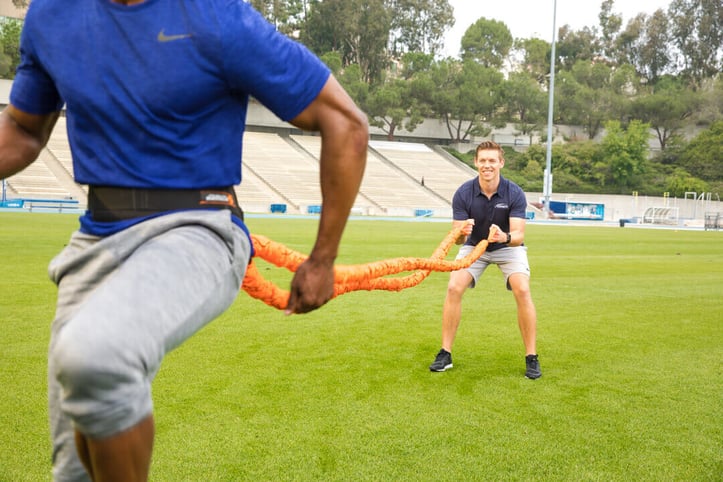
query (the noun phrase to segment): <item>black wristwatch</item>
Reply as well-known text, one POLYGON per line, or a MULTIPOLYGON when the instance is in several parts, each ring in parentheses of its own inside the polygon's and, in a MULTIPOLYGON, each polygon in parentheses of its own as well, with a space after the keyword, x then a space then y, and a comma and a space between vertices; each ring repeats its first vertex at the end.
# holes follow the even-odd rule
POLYGON ((507 238, 505 244, 509 244, 511 241, 511 233, 507 232, 509 233, 505 233, 507 234, 507 238))

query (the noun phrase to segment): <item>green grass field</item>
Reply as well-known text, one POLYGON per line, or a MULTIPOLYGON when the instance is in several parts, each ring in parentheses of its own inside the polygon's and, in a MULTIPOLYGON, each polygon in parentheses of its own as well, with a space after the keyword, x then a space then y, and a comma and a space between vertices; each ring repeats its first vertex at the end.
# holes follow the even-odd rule
MULTIPOLYGON (((241 292, 231 309, 166 358, 153 387, 157 433, 151 479, 155 481, 433 481, 473 480, 606 481, 723 481, 723 233, 715 232, 530 224, 527 230, 533 294, 538 310, 538 344, 543 377, 537 381, 524 380, 524 352, 516 322, 514 302, 497 269, 490 269, 476 290, 468 292, 454 354, 454 370, 431 374, 427 368, 439 348, 441 308, 448 274, 436 272, 416 288, 398 292, 357 292, 341 296, 312 314, 288 317, 241 292)), ((74 215, 0 213, 0 481, 41 481, 50 479, 45 379, 49 324, 53 316, 55 290, 45 274, 48 261, 61 249, 78 223, 74 215)), ((338 262, 352 264, 400 256, 428 256, 447 233, 449 223, 366 221, 350 221, 338 262)), ((250 229, 306 253, 317 229, 315 220, 249 218, 250 229)), ((291 275, 263 264, 263 275, 286 287, 291 275)))

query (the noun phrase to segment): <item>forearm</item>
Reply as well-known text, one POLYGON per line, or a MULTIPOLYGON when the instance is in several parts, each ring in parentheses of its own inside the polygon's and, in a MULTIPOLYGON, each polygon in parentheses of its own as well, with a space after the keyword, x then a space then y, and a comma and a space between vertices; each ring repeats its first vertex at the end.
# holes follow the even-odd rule
POLYGON ((510 241, 507 246, 519 246, 524 243, 525 233, 525 221, 519 218, 511 218, 510 227, 510 241))
POLYGON ((510 241, 507 246, 521 246, 524 240, 524 232, 516 231, 510 231, 510 241))
POLYGON ((20 117, 22 121, 28 121, 35 122, 41 120, 39 116, 26 117, 9 107, 0 112, 0 179, 4 179, 13 175, 30 165, 38 156, 47 139, 50 130, 57 116, 50 118, 41 118, 44 120, 39 125, 31 124, 33 128, 38 127, 39 129, 32 132, 19 124, 15 117, 20 117))
POLYGON ((315 259, 333 262, 337 255, 339 244, 350 212, 360 187, 366 163, 368 136, 368 129, 365 117, 359 112, 341 116, 322 130, 322 142, 320 158, 320 180, 322 196, 322 209, 316 242, 310 256, 315 259))

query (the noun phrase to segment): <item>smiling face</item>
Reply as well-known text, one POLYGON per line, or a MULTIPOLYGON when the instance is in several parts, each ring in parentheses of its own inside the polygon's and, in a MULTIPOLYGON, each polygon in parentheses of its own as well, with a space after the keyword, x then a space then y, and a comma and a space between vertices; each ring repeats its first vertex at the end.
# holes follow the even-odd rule
POLYGON ((499 180, 500 174, 500 170, 504 165, 504 159, 501 154, 499 149, 488 149, 478 149, 476 152, 475 161, 475 165, 477 169, 482 183, 491 183, 499 180))

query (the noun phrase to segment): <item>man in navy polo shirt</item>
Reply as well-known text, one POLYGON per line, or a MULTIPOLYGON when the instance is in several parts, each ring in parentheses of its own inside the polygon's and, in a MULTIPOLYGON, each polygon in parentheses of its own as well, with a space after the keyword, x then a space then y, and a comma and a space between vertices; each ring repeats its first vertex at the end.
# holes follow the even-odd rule
POLYGON ((479 176, 462 184, 453 197, 453 227, 464 225, 464 229, 456 244, 463 244, 456 258, 467 256, 481 240, 490 239, 485 253, 468 268, 452 272, 448 285, 443 310, 442 335, 442 347, 429 369, 434 372, 442 372, 453 367, 451 354, 452 348, 461 317, 462 298, 467 288, 473 288, 484 271, 491 264, 497 265, 504 275, 507 289, 512 291, 517 305, 518 323, 526 351, 526 367, 525 376, 530 379, 540 378, 541 374, 536 348, 536 312, 530 291, 530 271, 524 239, 527 201, 524 193, 519 186, 501 176, 500 172, 505 163, 503 151, 499 145, 490 141, 484 141, 476 147, 475 162, 479 176))

